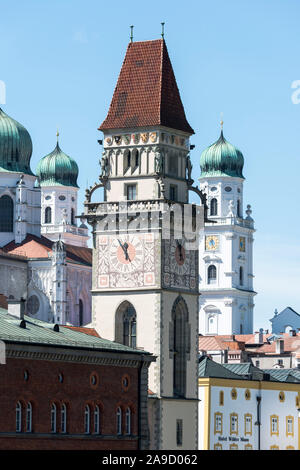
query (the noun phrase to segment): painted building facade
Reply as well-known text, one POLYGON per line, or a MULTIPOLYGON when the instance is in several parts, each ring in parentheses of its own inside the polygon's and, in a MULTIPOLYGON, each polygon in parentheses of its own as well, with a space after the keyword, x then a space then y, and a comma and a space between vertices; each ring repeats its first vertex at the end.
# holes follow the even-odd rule
POLYGON ((263 371, 248 363, 239 365, 230 364, 224 365, 218 364, 207 358, 202 358, 199 364, 199 450, 299 450, 299 424, 300 374, 279 376, 277 371, 263 371))

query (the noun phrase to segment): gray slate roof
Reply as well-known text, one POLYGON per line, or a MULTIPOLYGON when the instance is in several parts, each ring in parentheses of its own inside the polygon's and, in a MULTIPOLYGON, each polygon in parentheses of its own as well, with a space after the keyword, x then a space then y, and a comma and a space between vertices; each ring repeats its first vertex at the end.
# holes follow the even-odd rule
POLYGON ((85 348, 99 350, 122 352, 127 353, 144 354, 148 355, 149 353, 142 350, 134 349, 118 343, 84 333, 59 325, 59 331, 54 331, 54 325, 25 315, 26 328, 20 327, 20 319, 12 315, 8 314, 6 310, 0 308, 0 340, 5 342, 22 343, 41 344, 51 346, 69 347, 78 348, 85 348))

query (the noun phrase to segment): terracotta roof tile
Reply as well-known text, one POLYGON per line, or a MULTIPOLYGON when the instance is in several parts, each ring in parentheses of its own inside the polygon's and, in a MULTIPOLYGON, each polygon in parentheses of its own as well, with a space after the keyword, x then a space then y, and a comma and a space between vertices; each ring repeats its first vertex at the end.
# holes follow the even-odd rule
MULTIPOLYGON (((27 258, 49 258, 52 254, 52 247, 54 242, 42 236, 40 237, 30 234, 28 234, 24 240, 20 244, 16 244, 14 240, 8 244, 4 248, 4 252, 15 255, 20 255, 27 258)), ((92 264, 92 249, 84 247, 80 247, 66 244, 65 246, 66 250, 66 257, 67 261, 90 265, 92 264)))
POLYGON ((142 127, 161 125, 192 134, 195 133, 187 121, 165 42, 163 39, 150 41, 129 43, 125 57, 107 116, 99 128, 100 130, 142 127))
POLYGON ((88 335, 98 337, 100 338, 100 336, 96 330, 94 328, 78 327, 67 325, 62 325, 64 328, 68 328, 72 330, 87 334, 88 335))

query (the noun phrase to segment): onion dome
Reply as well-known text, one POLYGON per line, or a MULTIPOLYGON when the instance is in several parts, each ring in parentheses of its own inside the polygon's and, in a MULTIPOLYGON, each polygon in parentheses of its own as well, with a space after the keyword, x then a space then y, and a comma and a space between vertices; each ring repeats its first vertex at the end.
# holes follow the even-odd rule
POLYGON ((219 139, 205 150, 202 153, 200 159, 201 177, 218 176, 226 176, 244 178, 242 173, 244 162, 244 158, 242 152, 228 142, 226 140, 223 135, 223 129, 219 138, 219 139))
POLYGON ((33 174, 30 168, 30 161, 32 153, 32 141, 29 133, 22 125, 10 117, 0 108, 0 172, 20 172, 26 174, 33 175, 33 174))
POLYGON ((77 183, 78 171, 78 166, 76 162, 62 151, 59 146, 58 141, 56 147, 52 152, 41 159, 39 163, 36 171, 40 186, 65 186, 78 187, 77 183))

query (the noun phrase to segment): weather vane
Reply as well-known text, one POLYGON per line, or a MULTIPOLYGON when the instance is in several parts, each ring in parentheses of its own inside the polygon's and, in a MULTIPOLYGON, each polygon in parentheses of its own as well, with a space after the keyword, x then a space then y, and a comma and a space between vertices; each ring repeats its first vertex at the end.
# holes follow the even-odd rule
POLYGON ((59 140, 59 131, 58 128, 56 133, 57 139, 57 144, 59 140))
POLYGON ((222 132, 223 130, 223 122, 224 124, 223 117, 223 113, 222 111, 220 115, 221 119, 220 123, 221 127, 222 132))
POLYGON ((162 31, 161 35, 164 40, 164 28, 165 22, 161 22, 162 30, 162 31))
POLYGON ((130 26, 131 32, 130 41, 133 42, 133 30, 134 26, 132 25, 130 26))

